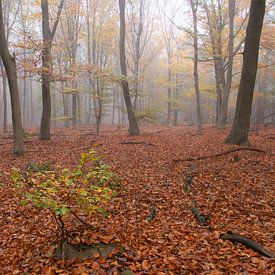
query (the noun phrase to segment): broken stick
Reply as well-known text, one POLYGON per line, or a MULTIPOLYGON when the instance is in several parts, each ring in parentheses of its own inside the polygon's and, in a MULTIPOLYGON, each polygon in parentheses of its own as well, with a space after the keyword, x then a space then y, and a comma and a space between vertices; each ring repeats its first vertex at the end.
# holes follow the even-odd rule
POLYGON ((259 244, 258 244, 252 240, 238 234, 237 234, 230 232, 227 234, 221 234, 220 237, 223 240, 228 240, 232 242, 233 243, 238 243, 242 244, 247 247, 252 249, 262 255, 269 258, 275 258, 275 254, 271 252, 268 251, 259 244))
POLYGON ((193 200, 192 203, 193 207, 192 208, 192 212, 200 225, 207 226, 209 224, 210 218, 209 216, 202 213, 199 209, 198 207, 197 209, 197 204, 196 200, 193 200))

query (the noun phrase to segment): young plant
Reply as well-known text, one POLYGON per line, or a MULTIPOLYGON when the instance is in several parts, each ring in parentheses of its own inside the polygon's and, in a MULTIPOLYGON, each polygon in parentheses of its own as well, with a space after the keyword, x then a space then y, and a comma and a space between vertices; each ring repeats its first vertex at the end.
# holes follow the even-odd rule
POLYGON ((22 171, 14 168, 11 175, 13 180, 16 184, 22 199, 19 205, 25 205, 30 204, 37 208, 44 208, 50 210, 53 214, 61 232, 61 242, 67 241, 67 233, 64 222, 64 217, 71 214, 85 225, 90 225, 79 217, 79 213, 85 213, 98 212, 104 214, 108 213, 101 206, 112 198, 113 192, 110 187, 114 178, 109 166, 101 162, 99 157, 93 149, 86 153, 82 153, 79 163, 75 169, 61 169, 59 166, 49 170, 42 169, 42 170, 35 169, 26 171, 22 171))

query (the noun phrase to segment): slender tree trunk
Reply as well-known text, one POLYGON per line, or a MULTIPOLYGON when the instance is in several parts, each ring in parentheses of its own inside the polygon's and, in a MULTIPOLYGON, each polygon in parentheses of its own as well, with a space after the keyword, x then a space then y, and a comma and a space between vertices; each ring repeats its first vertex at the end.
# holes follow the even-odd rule
POLYGON ((259 52, 259 46, 265 11, 265 0, 251 0, 250 13, 248 25, 246 30, 246 34, 244 52, 242 72, 237 100, 236 109, 232 128, 230 133, 226 141, 232 144, 245 144, 249 143, 248 138, 249 129, 250 125, 250 120, 251 112, 254 90, 255 81, 257 72, 258 56, 259 52))
POLYGON ((133 108, 129 90, 129 84, 127 80, 127 69, 126 64, 125 43, 125 0, 119 0, 120 20, 120 41, 119 45, 120 51, 120 61, 121 73, 123 77, 122 82, 123 93, 128 115, 129 125, 128 133, 131 135, 138 135, 140 134, 138 125, 133 108))
POLYGON ((15 57, 10 54, 7 43, 5 35, 5 30, 3 16, 2 4, 2 0, 0 0, 0 53, 7 76, 9 85, 10 93, 12 114, 13 134, 13 141, 14 139, 13 147, 13 151, 16 156, 23 155, 25 150, 23 140, 23 132, 21 112, 20 103, 20 99, 17 80, 17 74, 15 57))
POLYGON ((1 59, 0 62, 2 78, 3 94, 3 131, 5 134, 8 130, 7 123, 7 90, 7 78, 4 67, 1 59))
MULTIPOLYGON (((88 61, 89 69, 91 66, 91 43, 90 24, 90 16, 89 11, 90 13, 89 2, 91 0, 86 0, 86 7, 87 11, 86 16, 87 36, 87 47, 88 61)), ((89 86, 88 91, 88 111, 87 124, 89 125, 91 122, 91 116, 92 104, 90 88, 89 86)), ((91 87, 92 87, 92 83, 91 74, 92 73, 88 72, 88 80, 91 87)))
POLYGON ((233 62, 234 56, 234 21, 236 5, 236 0, 229 0, 228 2, 229 16, 229 28, 228 49, 228 56, 227 67, 226 82, 223 95, 222 106, 221 113, 222 111, 221 123, 222 128, 226 125, 228 113, 228 104, 232 81, 233 62))
POLYGON ((50 131, 51 109, 50 83, 51 59, 51 32, 49 24, 49 19, 48 0, 41 0, 42 18, 43 45, 42 56, 42 113, 40 129, 40 140, 50 140, 50 131))
POLYGON ((194 35, 193 40, 194 38, 194 85, 196 96, 196 104, 197 124, 197 132, 198 134, 202 134, 202 117, 201 112, 200 93, 199 83, 198 64, 198 38, 197 19, 197 15, 198 1, 196 0, 190 0, 190 4, 192 9, 193 21, 194 35))
POLYGON ((168 86, 167 90, 168 94, 167 113, 167 120, 166 122, 168 126, 171 126, 172 122, 172 93, 171 84, 172 76, 171 67, 170 69, 171 64, 170 55, 168 58, 168 79, 167 77, 168 82, 168 86))
POLYGON ((30 122, 32 126, 33 124, 34 113, 33 106, 33 82, 31 78, 30 79, 30 118, 31 116, 30 122))

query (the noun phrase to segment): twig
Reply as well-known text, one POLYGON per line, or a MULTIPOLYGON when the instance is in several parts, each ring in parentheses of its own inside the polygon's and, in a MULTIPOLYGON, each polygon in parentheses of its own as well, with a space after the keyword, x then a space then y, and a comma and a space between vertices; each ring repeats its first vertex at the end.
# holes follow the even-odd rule
POLYGON ((85 221, 77 215, 74 211, 70 209, 71 214, 78 220, 85 225, 91 229, 94 229, 94 226, 89 223, 85 221))

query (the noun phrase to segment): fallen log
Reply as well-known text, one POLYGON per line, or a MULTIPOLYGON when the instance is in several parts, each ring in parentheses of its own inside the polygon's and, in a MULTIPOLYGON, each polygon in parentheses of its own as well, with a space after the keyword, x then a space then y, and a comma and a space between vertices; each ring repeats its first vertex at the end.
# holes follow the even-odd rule
POLYGON ((259 244, 258 244, 252 240, 238 234, 237 234, 230 232, 227 234, 221 234, 220 237, 223 240, 228 240, 232 242, 233 243, 238 243, 242 244, 247 247, 264 256, 270 258, 275 258, 275 254, 271 252, 268 251, 259 244))
POLYGON ((202 213, 199 209, 198 207, 197 209, 197 203, 194 199, 192 202, 193 208, 192 206, 192 210, 191 208, 192 212, 200 225, 205 226, 207 226, 209 224, 210 218, 209 216, 202 213))
POLYGON ((213 155, 209 155, 203 156, 193 157, 182 159, 173 159, 173 162, 191 161, 201 160, 209 158, 217 157, 230 154, 239 151, 244 151, 244 150, 257 152, 264 153, 268 153, 265 151, 257 148, 251 147, 242 147, 238 148, 235 148, 219 153, 213 155))

